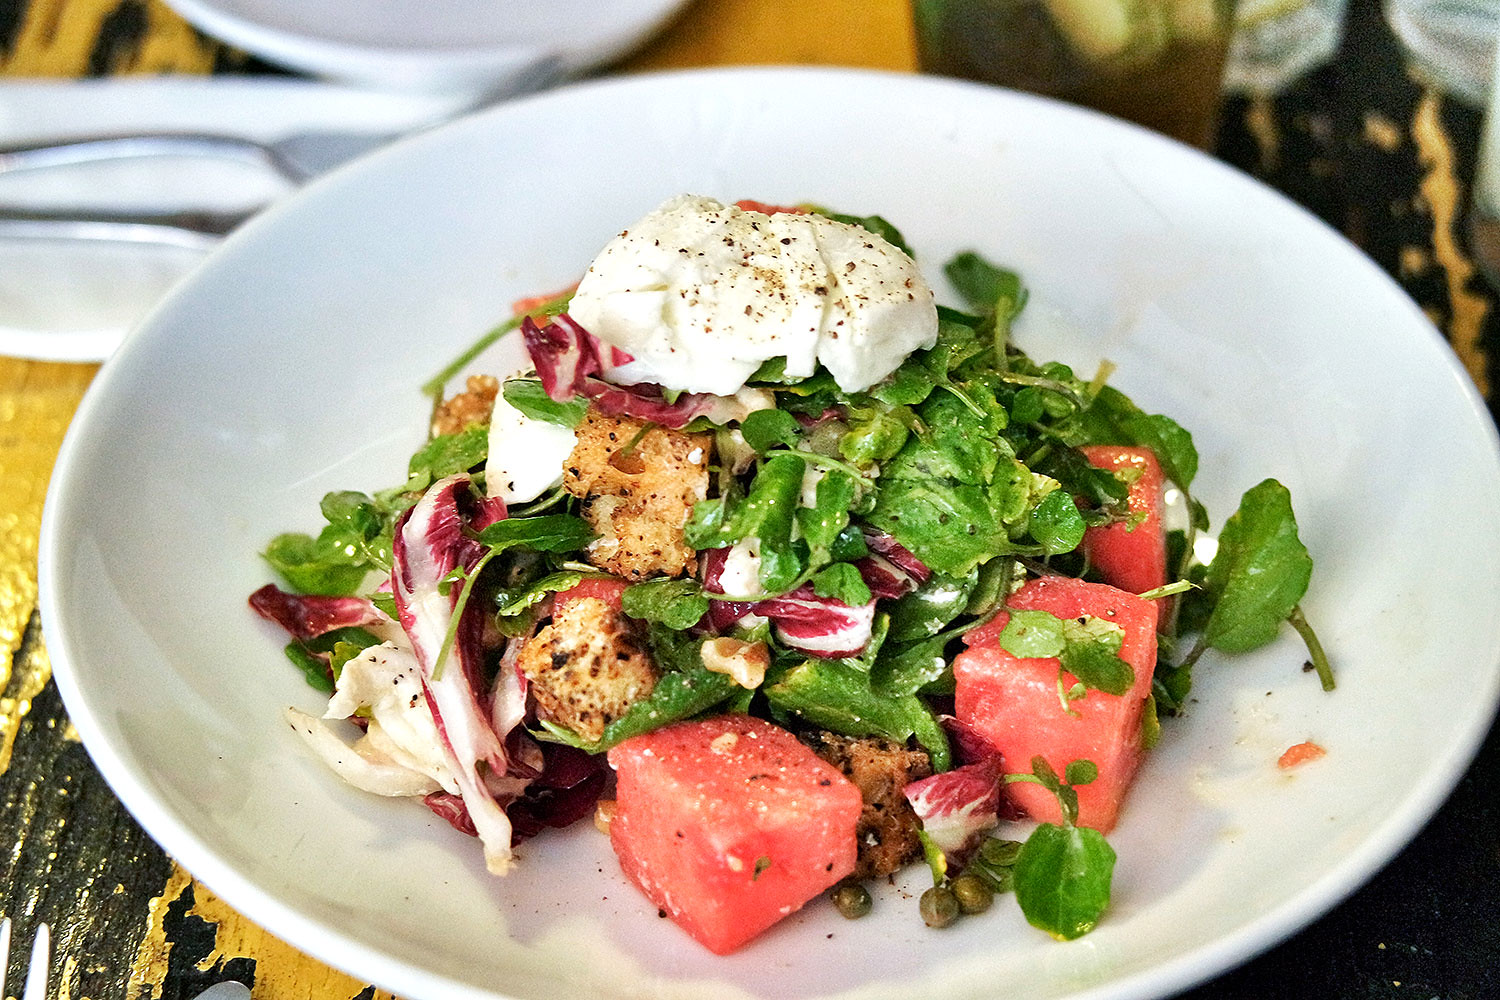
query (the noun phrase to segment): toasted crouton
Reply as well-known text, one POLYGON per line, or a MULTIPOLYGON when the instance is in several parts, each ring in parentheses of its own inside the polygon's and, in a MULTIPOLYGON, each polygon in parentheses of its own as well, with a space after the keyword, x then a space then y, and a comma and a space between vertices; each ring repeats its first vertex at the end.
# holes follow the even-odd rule
POLYGON ((909 783, 931 775, 931 764, 927 752, 908 750, 904 745, 878 738, 854 738, 821 731, 803 735, 803 740, 822 758, 840 769, 860 789, 864 805, 857 827, 858 855, 853 877, 863 879, 889 875, 922 854, 917 832, 921 824, 901 791, 909 783))
POLYGON ((576 430, 577 444, 564 466, 563 484, 570 494, 584 499, 582 514, 599 536, 587 549, 589 562, 615 575, 636 581, 655 575, 679 576, 693 568, 696 553, 686 543, 682 532, 695 503, 707 495, 712 434, 690 434, 658 427, 634 418, 606 416, 591 408, 576 430))
POLYGON ((433 415, 432 431, 436 435, 454 434, 472 425, 489 423, 499 389, 499 380, 492 375, 472 375, 466 379, 466 390, 442 402, 433 415))
POLYGON ((587 597, 570 600, 555 613, 552 623, 539 631, 522 649, 518 666, 529 681, 540 715, 590 741, 600 740, 607 725, 622 715, 634 703, 650 694, 660 674, 638 638, 632 621, 600 599, 587 597))

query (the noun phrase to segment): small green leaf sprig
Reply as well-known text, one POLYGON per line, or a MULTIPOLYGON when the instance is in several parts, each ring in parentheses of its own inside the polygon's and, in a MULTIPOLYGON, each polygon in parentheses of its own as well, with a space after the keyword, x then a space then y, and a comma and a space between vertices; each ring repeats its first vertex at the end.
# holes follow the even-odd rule
POLYGON ((1031 782, 1042 785, 1056 796, 1062 813, 1062 824, 1042 823, 1032 832, 1016 856, 1011 876, 1017 900, 1028 922, 1060 940, 1073 940, 1093 930, 1109 905, 1116 854, 1098 830, 1077 826, 1078 804, 1076 786, 1089 784, 1097 778, 1097 765, 1085 759, 1069 762, 1061 779, 1043 757, 1033 757, 1031 774, 1007 774, 1006 783, 1031 782))

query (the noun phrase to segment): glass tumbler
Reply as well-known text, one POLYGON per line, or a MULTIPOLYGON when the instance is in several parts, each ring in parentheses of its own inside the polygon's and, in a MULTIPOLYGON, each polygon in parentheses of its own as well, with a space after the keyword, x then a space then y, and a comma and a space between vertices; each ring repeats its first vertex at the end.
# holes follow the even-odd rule
POLYGON ((920 64, 925 71, 968 78, 1061 98, 1136 122, 1199 147, 1208 147, 1216 126, 1224 61, 1233 23, 1233 0, 912 0, 920 64))

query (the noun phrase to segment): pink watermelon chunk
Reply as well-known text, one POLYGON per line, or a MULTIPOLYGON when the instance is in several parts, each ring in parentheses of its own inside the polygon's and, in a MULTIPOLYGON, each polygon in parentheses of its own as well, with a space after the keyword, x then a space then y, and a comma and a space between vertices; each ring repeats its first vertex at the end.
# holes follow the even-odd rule
MULTIPOLYGON (((1098 765, 1098 779, 1078 788, 1079 824, 1107 832, 1114 826, 1121 802, 1143 756, 1142 717, 1156 660, 1156 604, 1111 586, 1052 576, 1026 583, 1007 603, 1010 608, 1046 611, 1060 618, 1095 617, 1121 626, 1124 632, 1119 655, 1134 671, 1134 685, 1122 696, 1091 690, 1064 709, 1058 690, 1059 661, 1055 658, 1018 658, 1001 649, 998 638, 1010 615, 1005 614, 964 636, 969 647, 955 659, 955 715, 985 738, 1003 755, 1008 772, 1029 771, 1032 757, 1042 755, 1059 775, 1072 760, 1087 759, 1098 765)), ((1060 822, 1060 810, 1052 793, 1032 783, 1016 783, 1006 786, 1014 802, 1036 820, 1060 822)), ((1064 671, 1063 688, 1070 688, 1076 679, 1064 671)))
POLYGON ((783 729, 749 716, 733 715, 677 724, 627 740, 608 752, 609 763, 617 770, 617 807, 610 825, 610 838, 623 870, 648 898, 694 938, 718 955, 733 951, 853 871, 857 850, 855 831, 862 807, 861 792, 839 772, 783 729))
POLYGON ((1127 501, 1131 513, 1141 518, 1137 524, 1119 523, 1086 529, 1081 548, 1105 582, 1132 593, 1139 593, 1162 586, 1167 582, 1166 558, 1166 537, 1163 519, 1165 479, 1156 456, 1147 448, 1110 445, 1092 445, 1079 449, 1094 467, 1111 470, 1134 469, 1138 477, 1129 487, 1127 501))

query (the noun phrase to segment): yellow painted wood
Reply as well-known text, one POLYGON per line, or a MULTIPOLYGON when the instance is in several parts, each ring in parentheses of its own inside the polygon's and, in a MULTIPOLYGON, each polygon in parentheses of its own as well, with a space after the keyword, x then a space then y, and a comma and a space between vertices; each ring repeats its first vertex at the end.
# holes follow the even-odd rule
POLYGON ((753 64, 809 64, 850 66, 908 71, 916 67, 915 42, 908 0, 697 0, 661 35, 620 67, 627 71, 673 69, 699 66, 753 64))
POLYGON ((160 0, 132 3, 120 0, 20 0, 25 10, 14 48, 8 56, 0 56, 0 75, 38 77, 79 77, 91 73, 91 61, 102 33, 118 41, 114 59, 101 69, 111 74, 176 72, 205 73, 211 69, 216 55, 224 51, 224 46, 200 35, 160 0))
POLYGON ((0 646, 0 773, 5 769, 22 719, 50 676, 50 666, 40 645, 29 647, 25 656, 17 657, 37 600, 37 551, 43 502, 52 467, 68 424, 97 366, 40 363, 0 357, 0 646))

